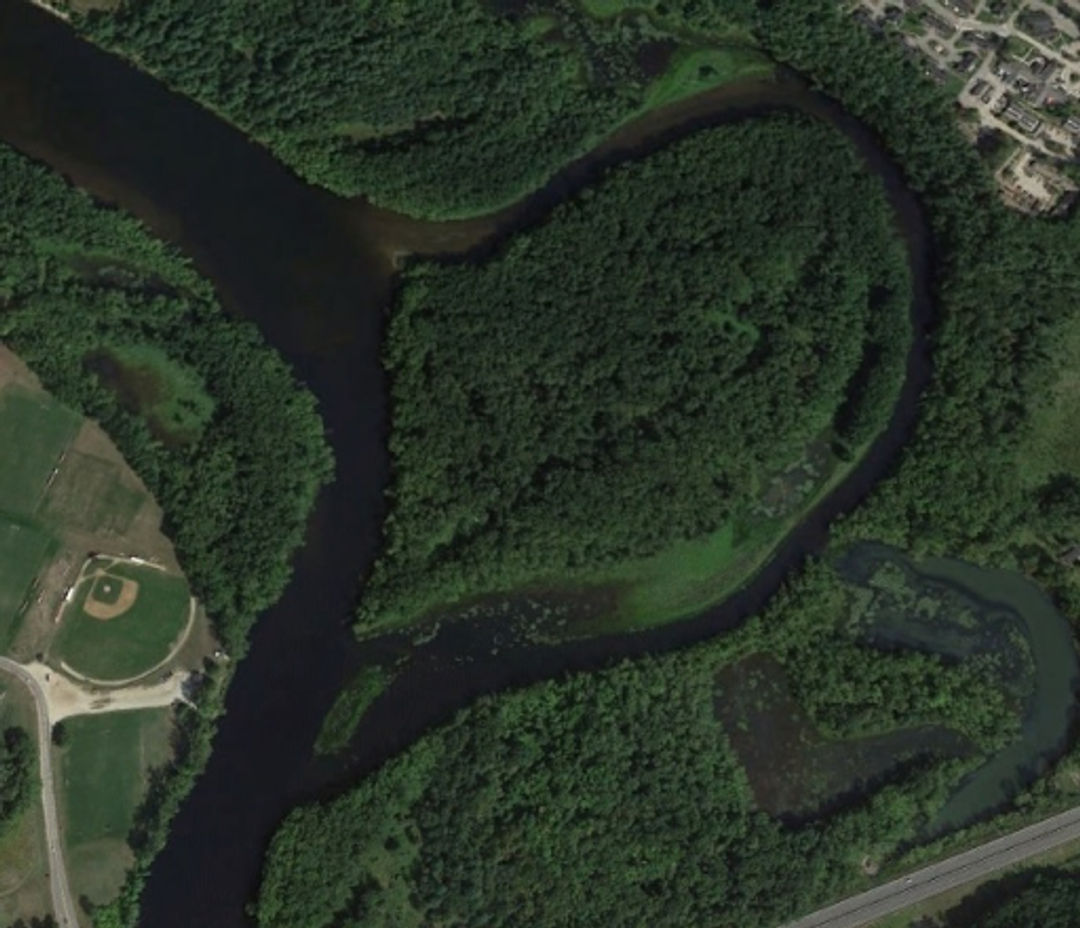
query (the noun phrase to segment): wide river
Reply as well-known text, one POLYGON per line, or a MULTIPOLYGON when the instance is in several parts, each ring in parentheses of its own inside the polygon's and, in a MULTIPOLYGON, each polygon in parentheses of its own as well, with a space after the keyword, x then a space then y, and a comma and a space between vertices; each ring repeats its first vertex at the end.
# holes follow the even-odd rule
POLYGON ((297 801, 332 790, 399 750, 477 695, 573 670, 599 667, 621 657, 683 646, 734 626, 758 610, 806 555, 823 550, 830 520, 853 507, 888 470, 912 427, 930 371, 925 336, 930 317, 930 236, 916 201, 870 133, 839 107, 791 80, 711 92, 635 122, 523 203, 492 218, 438 225, 415 222, 309 187, 217 116, 164 88, 160 83, 76 38, 67 26, 28 4, 0 4, 0 139, 49 164, 101 199, 122 206, 191 256, 232 314, 252 320, 318 396, 337 459, 338 479, 320 498, 283 600, 258 621, 249 655, 236 671, 211 762, 176 819, 168 845, 155 863, 145 896, 142 924, 151 928, 233 928, 250 923, 242 909, 255 890, 265 844, 282 815, 297 801), (589 181, 599 168, 706 125, 743 119, 776 107, 796 108, 828 121, 849 138, 885 185, 908 248, 915 285, 912 319, 915 335, 903 388, 887 429, 844 481, 780 544, 765 567, 741 590, 703 616, 647 632, 553 646, 501 642, 493 625, 456 624, 415 650, 403 639, 389 638, 356 645, 348 628, 359 576, 376 554, 387 472, 385 383, 379 363, 379 343, 392 280, 392 256, 401 251, 447 252, 488 245, 536 218, 589 181), (310 749, 323 717, 349 668, 405 649, 413 652, 407 669, 369 714, 350 754, 337 765, 313 764, 310 749))

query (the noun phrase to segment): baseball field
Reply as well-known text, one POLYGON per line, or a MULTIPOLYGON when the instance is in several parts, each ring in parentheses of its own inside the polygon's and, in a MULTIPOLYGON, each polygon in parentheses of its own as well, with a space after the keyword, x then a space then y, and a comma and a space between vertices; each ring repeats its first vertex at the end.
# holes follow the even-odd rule
POLYGON ((96 681, 117 682, 136 678, 151 671, 168 657, 183 638, 192 612, 189 590, 183 579, 151 565, 97 556, 88 561, 64 608, 59 631, 48 654, 77 674, 96 681))

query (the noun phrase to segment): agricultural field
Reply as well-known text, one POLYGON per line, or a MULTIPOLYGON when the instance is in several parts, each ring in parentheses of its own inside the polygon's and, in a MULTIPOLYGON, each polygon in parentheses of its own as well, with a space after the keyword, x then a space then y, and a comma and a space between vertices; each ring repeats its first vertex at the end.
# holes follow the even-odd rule
POLYGON ((28 597, 32 595, 35 582, 57 544, 51 535, 35 526, 7 521, 0 515, 0 564, 4 565, 0 577, 0 648, 7 649, 18 627, 18 620, 28 604, 28 597))
POLYGON ((184 579, 153 566, 98 557, 90 560, 85 566, 61 617, 60 629, 48 653, 49 658, 73 674, 100 682, 120 682, 143 676, 169 659, 182 643, 194 618, 195 607, 184 579))
POLYGON ((0 512, 27 517, 33 516, 61 457, 75 436, 80 424, 78 416, 47 395, 32 391, 20 385, 10 385, 0 393, 0 448, 18 448, 19 454, 4 454, 0 460, 0 512))
POLYGON ((63 746, 58 750, 60 773, 59 796, 74 897, 85 896, 97 904, 108 900, 115 894, 132 859, 126 841, 135 821, 136 812, 146 792, 151 770, 167 763, 171 756, 171 709, 160 709, 119 712, 67 719, 63 723, 63 746))

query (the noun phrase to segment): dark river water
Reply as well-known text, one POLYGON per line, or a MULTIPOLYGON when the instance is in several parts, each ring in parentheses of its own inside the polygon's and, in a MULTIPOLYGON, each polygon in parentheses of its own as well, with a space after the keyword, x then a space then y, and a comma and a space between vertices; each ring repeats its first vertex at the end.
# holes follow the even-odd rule
POLYGON ((517 207, 479 221, 439 224, 419 223, 308 187, 256 145, 212 114, 123 63, 77 39, 65 25, 33 7, 8 0, 0 4, 0 139, 52 166, 101 199, 130 211, 193 258, 231 313, 254 321, 318 397, 338 461, 338 480, 321 495, 286 595, 256 626, 249 654, 235 674, 211 762, 176 819, 169 843, 156 862, 145 894, 142 924, 150 928, 232 928, 249 923, 243 912, 257 885, 264 846, 282 815, 299 800, 331 792, 373 767, 482 693, 691 643, 736 625, 761 608, 789 572, 825 545, 829 521, 852 508, 889 471, 916 418, 919 396, 930 376, 925 334, 931 316, 929 234, 917 203, 869 132, 835 105, 792 80, 711 92, 635 123, 517 207), (490 248, 508 232, 537 219, 610 163, 639 154, 697 128, 752 116, 777 107, 795 108, 826 119, 849 137, 887 189, 908 248, 915 287, 912 320, 916 333, 905 382, 888 428, 839 487, 829 494, 778 547, 767 565, 741 590, 703 616, 647 632, 550 646, 502 641, 494 623, 455 624, 418 648, 397 637, 356 644, 348 628, 359 576, 376 554, 388 466, 385 449, 386 391, 378 351, 395 255, 404 251, 443 253, 490 248), (367 716, 350 752, 334 764, 313 764, 310 745, 347 671, 397 653, 411 653, 407 667, 367 716))

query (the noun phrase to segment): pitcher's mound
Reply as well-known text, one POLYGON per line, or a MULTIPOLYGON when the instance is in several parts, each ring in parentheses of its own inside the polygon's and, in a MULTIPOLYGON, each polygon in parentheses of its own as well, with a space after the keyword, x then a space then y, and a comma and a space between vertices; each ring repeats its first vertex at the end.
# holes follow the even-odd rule
POLYGON ((97 577, 83 604, 83 611, 90 617, 101 620, 110 620, 122 615, 130 610, 138 598, 139 585, 138 581, 105 573, 97 577))

